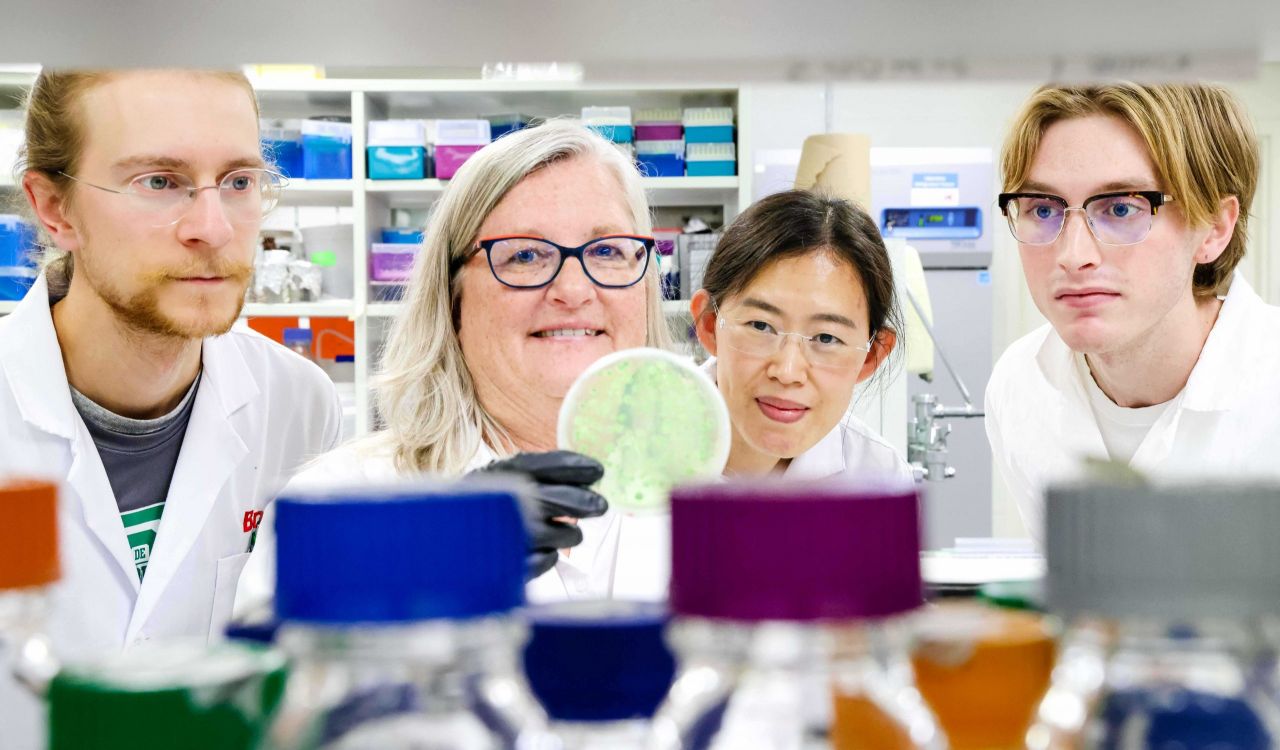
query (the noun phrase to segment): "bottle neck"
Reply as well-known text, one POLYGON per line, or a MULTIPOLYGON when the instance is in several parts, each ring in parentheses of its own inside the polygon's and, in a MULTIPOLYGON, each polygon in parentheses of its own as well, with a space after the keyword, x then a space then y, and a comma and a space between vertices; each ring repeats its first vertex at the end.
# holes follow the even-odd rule
POLYGON ((402 667, 453 669, 462 666, 508 665, 514 663, 520 647, 528 636, 524 625, 507 617, 488 617, 460 621, 436 620, 391 624, 350 623, 340 624, 286 623, 280 629, 278 643, 293 659, 329 662, 348 662, 368 666, 384 662, 402 667))
POLYGON ((551 720, 548 732, 559 741, 558 747, 564 750, 641 750, 649 746, 651 727, 649 719, 589 722, 551 720))

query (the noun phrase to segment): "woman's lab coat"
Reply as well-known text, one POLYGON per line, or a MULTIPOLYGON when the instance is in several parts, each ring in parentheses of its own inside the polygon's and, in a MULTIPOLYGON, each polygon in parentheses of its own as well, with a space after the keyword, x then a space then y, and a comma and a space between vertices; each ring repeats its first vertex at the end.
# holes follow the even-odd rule
MULTIPOLYGON (((1277 448, 1280 444, 1280 308, 1265 304, 1238 272, 1186 385, 1152 427, 1129 463, 1134 469, 1159 479, 1280 477, 1277 448)), ((986 428, 997 467, 1012 493, 1026 528, 1039 543, 1043 543, 1043 491, 1051 482, 1079 476, 1084 457, 1106 460, 1108 456, 1074 354, 1048 324, 1013 343, 997 362, 986 390, 986 428)))
MULTIPOLYGON (((219 636, 231 613, 237 581, 247 558, 260 514, 300 464, 334 446, 340 438, 341 408, 334 386, 318 367, 254 332, 237 330, 203 340, 201 379, 144 580, 139 581, 116 501, 94 442, 72 402, 62 356, 53 325, 45 279, 42 275, 12 314, 0 319, 0 476, 39 476, 60 481, 59 539, 62 579, 51 591, 52 604, 45 630, 59 654, 73 659, 155 639, 186 637, 202 639, 219 636)), ((14 704, 0 675, 0 726, 11 727, 5 706, 14 704)))
MULTIPOLYGON (((526 585, 526 596, 531 603, 600 598, 616 595, 657 600, 665 597, 665 580, 660 591, 643 589, 650 577, 641 575, 639 583, 625 583, 621 590, 613 584, 614 563, 621 524, 619 514, 610 509, 603 517, 579 520, 585 540, 567 555, 563 554, 553 569, 526 585)), ((288 485, 286 491, 352 484, 387 482, 400 476, 394 465, 391 446, 356 442, 348 444, 323 456, 301 471, 288 485)), ((272 514, 270 510, 260 535, 261 543, 246 573, 237 610, 247 612, 270 598, 274 584, 272 514)), ((482 467, 498 458, 490 448, 482 444, 465 467, 463 474, 482 467)))

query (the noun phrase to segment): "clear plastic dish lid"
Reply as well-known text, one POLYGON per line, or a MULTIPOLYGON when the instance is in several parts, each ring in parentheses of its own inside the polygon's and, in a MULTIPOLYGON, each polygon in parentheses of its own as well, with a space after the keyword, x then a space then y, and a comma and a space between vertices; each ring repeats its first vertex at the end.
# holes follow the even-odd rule
POLYGON ((606 473, 596 488, 614 508, 624 511, 659 511, 667 509, 671 487, 687 482, 718 477, 723 470, 730 448, 730 428, 727 408, 713 380, 685 358, 654 348, 636 348, 608 354, 586 369, 572 384, 560 409, 558 423, 558 447, 591 456, 602 463, 606 473))

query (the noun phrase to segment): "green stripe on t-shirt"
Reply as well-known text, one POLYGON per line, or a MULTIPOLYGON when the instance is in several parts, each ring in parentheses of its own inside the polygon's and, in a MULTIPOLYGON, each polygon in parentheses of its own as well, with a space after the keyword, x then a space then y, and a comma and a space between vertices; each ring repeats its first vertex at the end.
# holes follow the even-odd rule
POLYGON ((130 527, 160 519, 164 506, 164 501, 138 509, 122 513, 121 517, 127 532, 130 527))
POLYGON ((154 544, 165 502, 161 502, 121 514, 136 569, 140 582, 144 577, 154 544))

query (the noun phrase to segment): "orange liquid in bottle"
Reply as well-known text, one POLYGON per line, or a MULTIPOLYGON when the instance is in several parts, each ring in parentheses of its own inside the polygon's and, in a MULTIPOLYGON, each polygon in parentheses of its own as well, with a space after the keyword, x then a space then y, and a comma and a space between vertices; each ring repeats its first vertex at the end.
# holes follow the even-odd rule
POLYGON ((1025 733, 1032 722, 1039 703, 1048 687, 1057 647, 1040 616, 1027 612, 988 609, 970 605, 956 605, 939 608, 948 615, 963 618, 966 624, 951 639, 940 632, 927 633, 911 657, 919 690, 936 716, 953 750, 992 750, 1025 747, 1025 733))
POLYGON ((834 694, 834 714, 830 739, 833 750, 911 750, 915 747, 904 727, 866 696, 841 694, 837 688, 834 694))

